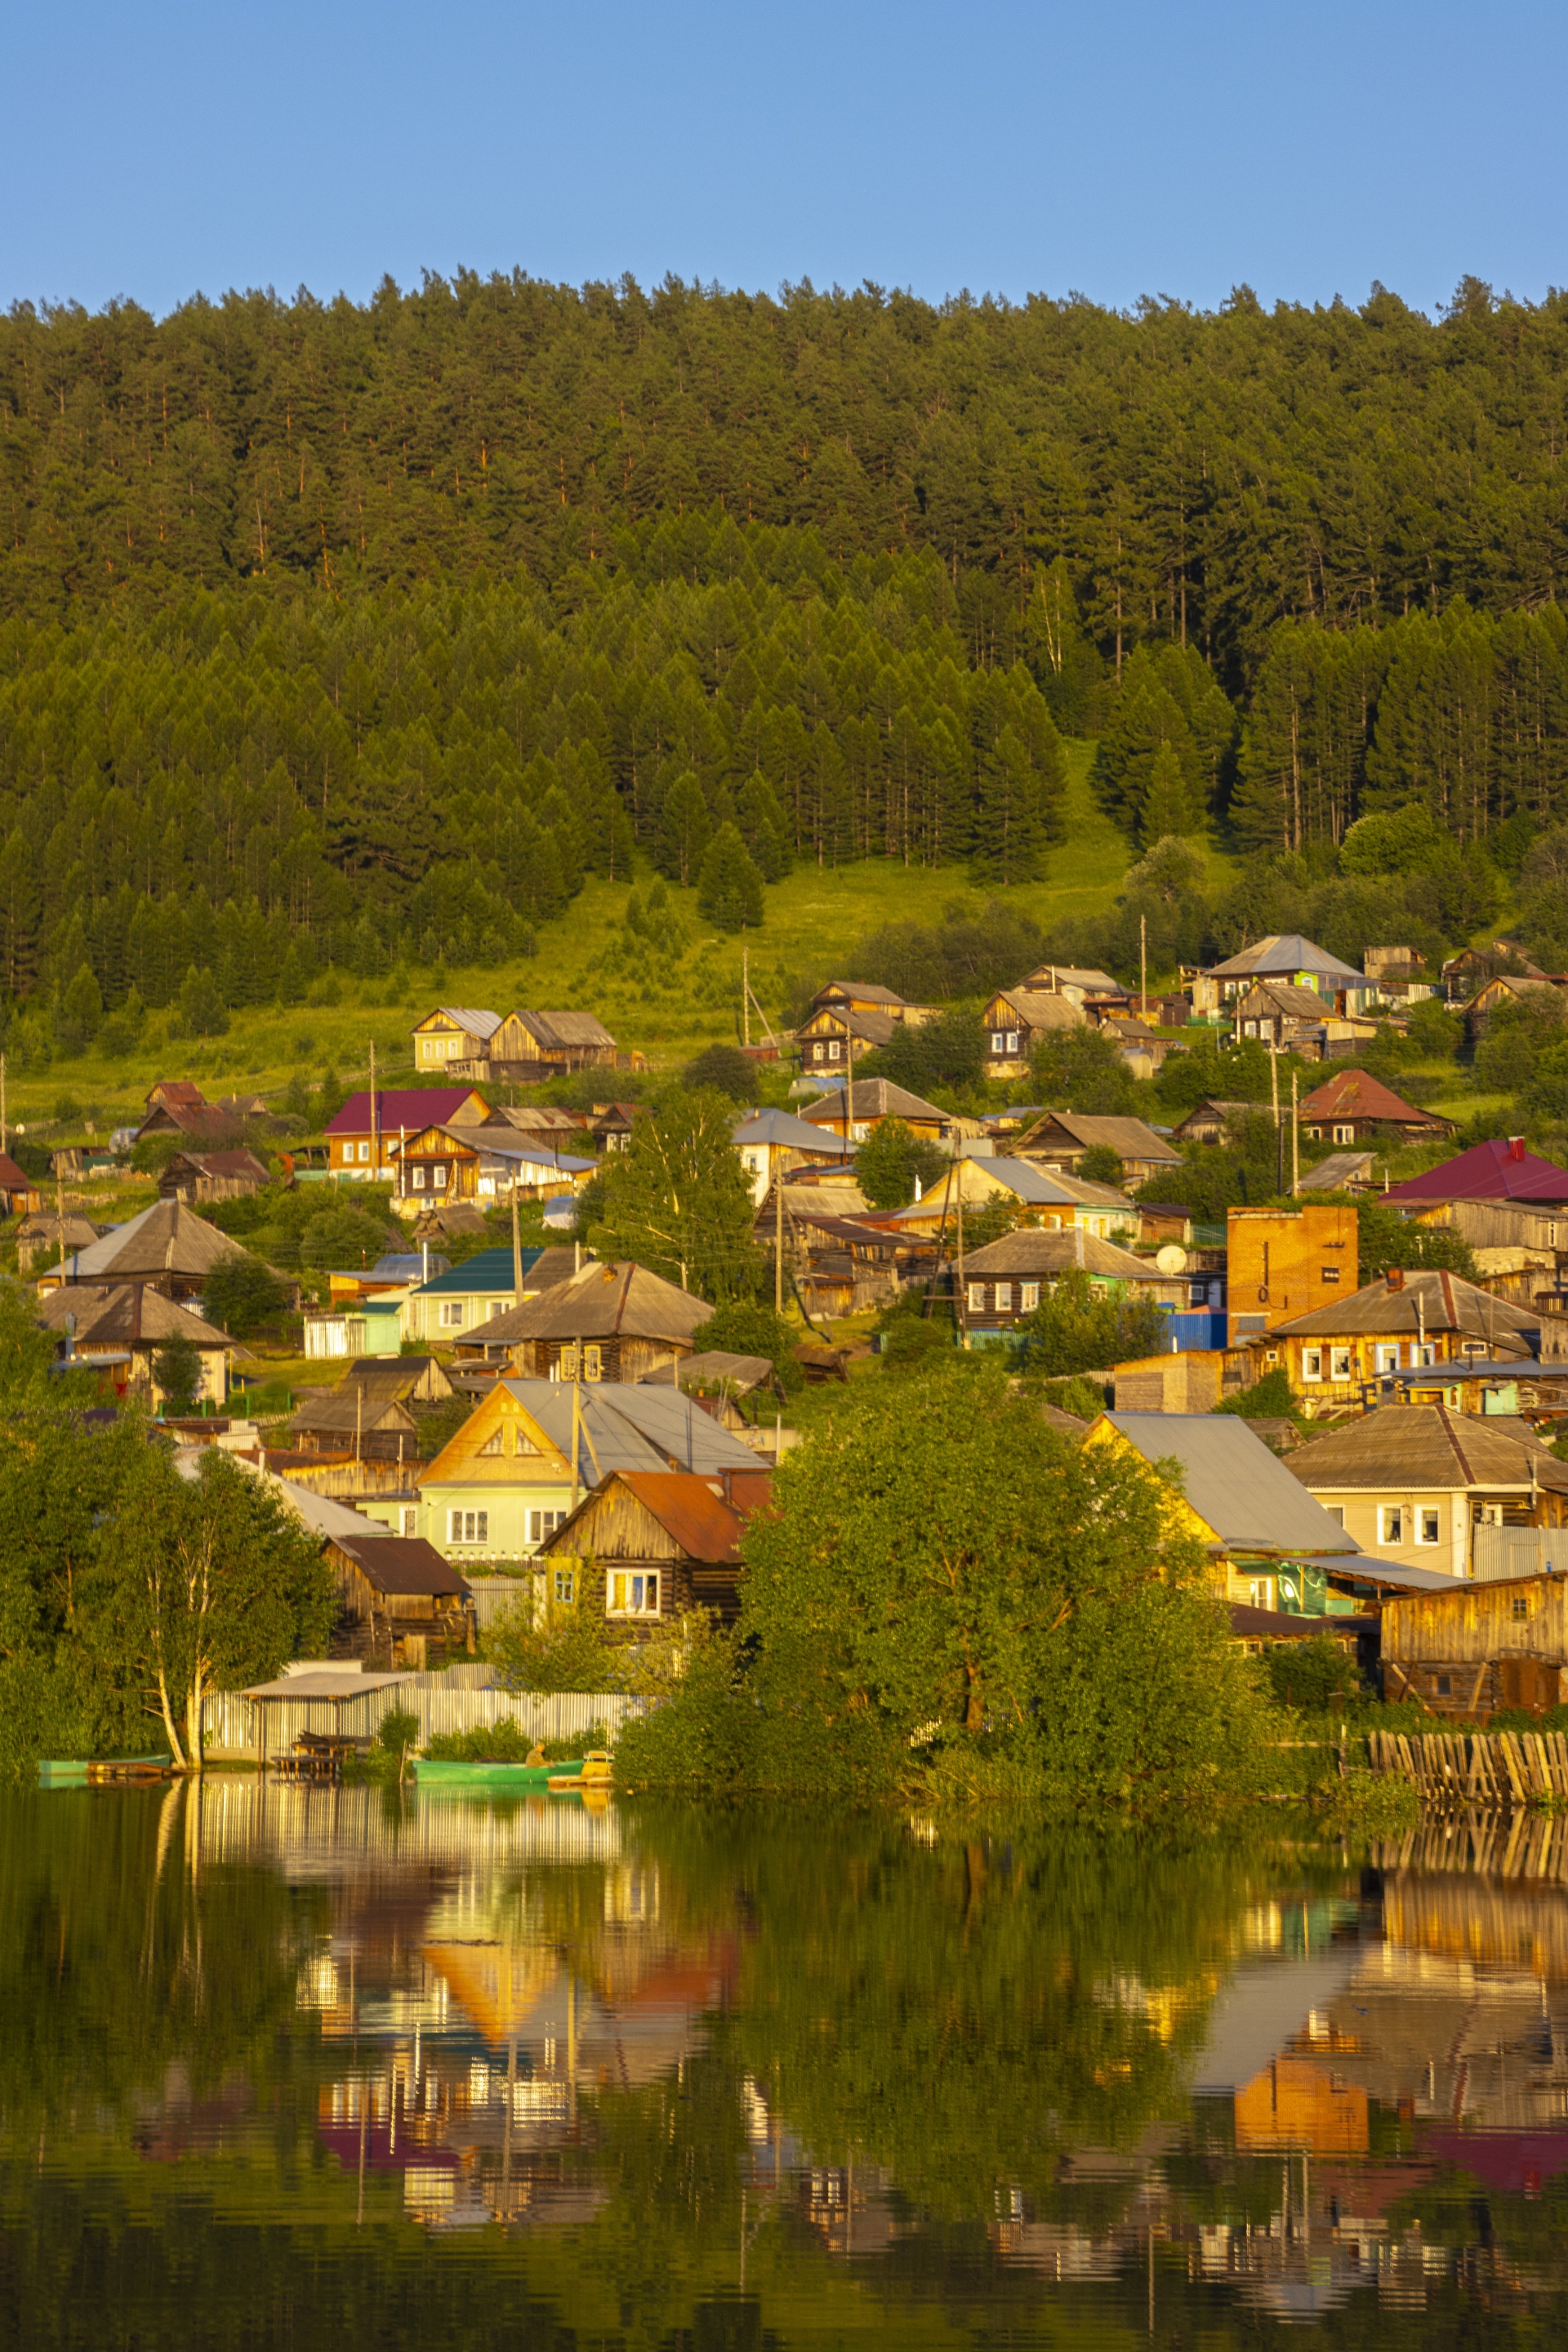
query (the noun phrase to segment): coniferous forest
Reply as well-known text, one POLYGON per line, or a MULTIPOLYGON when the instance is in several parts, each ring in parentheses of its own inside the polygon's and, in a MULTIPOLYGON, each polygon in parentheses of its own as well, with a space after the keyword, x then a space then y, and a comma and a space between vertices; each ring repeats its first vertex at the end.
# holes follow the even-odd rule
POLYGON ((168 1004, 197 965, 230 1004, 294 999, 325 961, 374 970, 391 950, 481 962, 515 955, 593 871, 620 877, 637 847, 668 877, 740 908, 795 861, 955 864, 993 885, 1034 880, 1064 848, 1062 738, 1096 735, 1095 791, 1138 845, 1206 830, 1244 851, 1330 859, 1360 817, 1420 805, 1439 835, 1515 867, 1535 832, 1568 819, 1568 619, 1558 604, 1568 483, 1568 295, 1517 305, 1468 280, 1435 321, 1378 288, 1363 308, 1263 310, 1245 288, 1212 317, 1164 301, 1117 315, 1078 299, 1022 304, 788 289, 778 300, 679 285, 557 288, 521 278, 384 286, 366 306, 250 294, 188 304, 160 324, 137 309, 14 310, 0 324, 0 988, 14 1004, 47 986, 97 1003, 168 1004))

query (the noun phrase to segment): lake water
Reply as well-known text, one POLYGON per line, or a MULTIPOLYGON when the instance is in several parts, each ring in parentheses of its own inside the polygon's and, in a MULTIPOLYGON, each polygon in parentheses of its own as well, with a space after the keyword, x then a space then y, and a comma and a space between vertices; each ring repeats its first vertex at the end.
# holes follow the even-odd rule
POLYGON ((766 1811, 308 1790, 223 1775, 202 1790, 65 1790, 1 1796, 0 2343, 35 2347, 690 2347, 1238 2346, 1515 2347, 1568 2341, 1568 1902, 1557 1823, 1495 1849, 1435 1830, 1371 1855, 1262 1836, 1178 1843, 1080 1833, 946 1836, 926 1820, 766 1811))

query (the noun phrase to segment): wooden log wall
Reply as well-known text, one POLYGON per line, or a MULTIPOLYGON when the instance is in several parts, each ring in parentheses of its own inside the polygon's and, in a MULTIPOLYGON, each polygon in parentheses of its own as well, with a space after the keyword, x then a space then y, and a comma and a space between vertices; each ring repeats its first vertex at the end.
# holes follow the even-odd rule
POLYGON ((1555 1796, 1568 1802, 1568 1735, 1552 1732, 1407 1735, 1376 1731, 1368 1736, 1369 1760, 1373 1772, 1413 1781, 1428 1809, 1442 1811, 1474 1806, 1506 1808, 1555 1796))

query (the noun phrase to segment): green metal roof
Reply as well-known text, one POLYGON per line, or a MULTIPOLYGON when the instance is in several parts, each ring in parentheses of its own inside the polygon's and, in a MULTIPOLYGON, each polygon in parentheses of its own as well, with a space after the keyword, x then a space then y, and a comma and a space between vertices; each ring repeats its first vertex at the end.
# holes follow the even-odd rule
MULTIPOLYGON (((515 1280, 513 1255, 510 1247, 484 1250, 418 1286, 411 1296, 423 1297, 472 1295, 483 1293, 514 1295, 515 1280)), ((543 1253, 540 1248, 524 1248, 520 1255, 524 1277, 543 1253)))

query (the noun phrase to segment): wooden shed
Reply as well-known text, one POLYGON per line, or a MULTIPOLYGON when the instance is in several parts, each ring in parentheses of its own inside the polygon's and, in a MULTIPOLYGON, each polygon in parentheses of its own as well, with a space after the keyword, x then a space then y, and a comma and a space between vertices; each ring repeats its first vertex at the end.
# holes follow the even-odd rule
POLYGON ((340 1594, 340 1639, 346 1633, 349 1654, 390 1669, 400 1666, 422 1666, 474 1649, 472 1598, 468 1584, 431 1544, 420 1538, 336 1536, 328 1540, 324 1553, 340 1594))
POLYGON ((629 1640, 693 1607, 703 1606, 729 1623, 739 1611, 740 1541, 747 1517, 771 1496, 771 1473, 760 1470, 708 1476, 682 1472, 617 1472, 607 1476, 541 1548, 573 1581, 572 1595, 603 1611, 610 1632, 629 1640))
POLYGON ((1486 1718, 1500 1709, 1525 1708, 1539 1714, 1561 1703, 1568 1651, 1568 1547, 1565 1543, 1563 1563, 1548 1573, 1509 1579, 1459 1580, 1452 1591, 1392 1595, 1383 1604, 1382 1638, 1384 1697, 1391 1701, 1415 1696, 1439 1717, 1486 1718))

